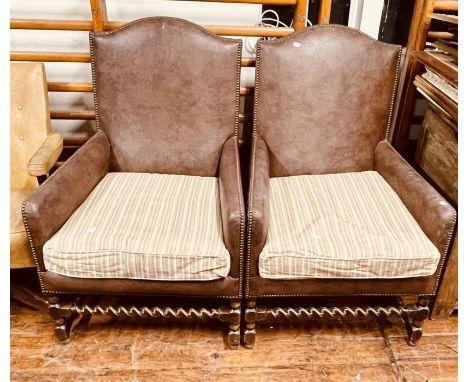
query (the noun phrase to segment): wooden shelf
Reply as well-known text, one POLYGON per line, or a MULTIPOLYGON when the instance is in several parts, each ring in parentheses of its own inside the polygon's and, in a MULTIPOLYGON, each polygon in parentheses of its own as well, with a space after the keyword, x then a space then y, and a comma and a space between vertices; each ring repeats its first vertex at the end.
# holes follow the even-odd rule
POLYGON ((415 51, 411 54, 415 59, 421 63, 447 80, 447 81, 455 86, 458 86, 458 66, 450 62, 447 55, 433 53, 428 51, 415 51))
POLYGON ((432 20, 433 19, 438 20, 454 24, 458 24, 458 16, 453 15, 436 13, 432 13, 430 16, 432 20))
POLYGON ((438 109, 448 116, 452 121, 457 122, 458 120, 458 104, 440 90, 425 79, 418 75, 414 79, 414 84, 419 92, 430 102, 438 109))

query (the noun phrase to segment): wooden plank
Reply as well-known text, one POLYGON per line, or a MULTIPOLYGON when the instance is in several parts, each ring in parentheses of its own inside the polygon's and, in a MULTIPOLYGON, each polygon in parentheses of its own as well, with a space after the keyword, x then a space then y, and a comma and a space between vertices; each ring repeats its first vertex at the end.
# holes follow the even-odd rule
POLYGON ((329 24, 330 22, 332 0, 321 0, 320 2, 320 6, 318 20, 318 24, 329 24))
POLYGON ((307 0, 298 0, 295 9, 293 19, 293 26, 294 30, 299 30, 303 29, 307 27, 308 9, 309 1, 307 0))
POLYGON ((389 338, 390 345, 396 360, 427 360, 448 359, 457 359, 458 355, 458 335, 426 336, 423 335, 416 347, 408 346, 408 345, 404 337, 393 337, 389 338))
MULTIPOLYGON (((90 62, 90 57, 89 53, 79 52, 44 52, 18 51, 10 51, 10 61, 28 61, 51 62, 90 62)), ((241 59, 241 65, 244 67, 251 67, 255 66, 255 57, 245 57, 241 59)))
POLYGON ((69 20, 47 19, 16 19, 14 18, 10 20, 10 29, 41 30, 61 30, 84 31, 89 31, 93 30, 93 24, 91 21, 83 20, 69 20))
MULTIPOLYGON (((96 31, 109 30, 114 30, 128 23, 127 21, 107 21, 100 12, 97 10, 92 13, 94 17, 93 22, 84 20, 64 20, 32 19, 11 19, 10 24, 10 29, 54 30, 96 31)), ((232 26, 212 25, 203 25, 203 27, 215 34, 226 36, 239 36, 262 37, 282 37, 291 33, 296 29, 303 23, 305 28, 305 16, 298 16, 299 17, 295 23, 295 28, 279 27, 232 26)), ((305 0, 299 0, 301 3, 305 0)), ((307 8, 307 2, 304 7, 307 8)), ((303 9, 303 7, 297 9, 303 9)))
MULTIPOLYGON (((235 366, 228 368, 216 368, 216 361, 206 356, 198 367, 182 367, 176 370, 172 368, 157 369, 154 371, 150 368, 137 368, 130 366, 126 369, 114 370, 108 367, 84 369, 80 372, 68 367, 61 371, 55 368, 50 371, 42 368, 37 371, 20 371, 12 367, 11 380, 21 382, 25 381, 38 380, 42 382, 69 381, 95 381, 104 382, 127 381, 177 381, 240 382, 265 381, 272 382, 282 382, 286 380, 295 381, 349 381, 372 382, 378 381, 393 382, 398 382, 390 365, 386 364, 358 364, 354 365, 312 364, 305 367, 294 367, 268 368, 261 365, 254 367, 244 368, 240 366, 235 366), (82 379, 85 374, 87 379, 82 379)), ((212 353, 212 358, 218 357, 217 353, 212 353)), ((50 360, 54 363, 54 357, 50 360)), ((220 356, 225 356, 223 352, 220 356)))
POLYGON ((60 92, 92 92, 93 88, 91 83, 83 83, 63 82, 48 82, 48 89, 49 91, 60 92))
POLYGON ((51 111, 50 114, 51 119, 64 119, 69 120, 67 119, 76 120, 94 120, 95 118, 95 111, 93 110, 85 110, 81 111, 51 111))
MULTIPOLYGON (((95 110, 82 110, 78 111, 64 110, 56 110, 50 112, 51 119, 74 120, 95 120, 95 110)), ((243 123, 251 121, 252 117, 252 114, 239 113, 239 123, 243 123)))
POLYGON ((458 232, 457 230, 451 251, 449 254, 448 261, 439 288, 431 315, 431 319, 436 320, 446 320, 457 307, 458 303, 458 232))
MULTIPOLYGON (((218 35, 229 36, 239 36, 262 37, 280 37, 285 36, 293 32, 295 30, 292 28, 280 27, 266 27, 244 26, 233 26, 211 25, 203 25, 201 26, 213 33, 218 35)), ((127 21, 105 21, 104 24, 104 30, 113 30, 118 28, 128 23, 127 21)))
POLYGON ((451 319, 448 326, 446 321, 432 321, 426 320, 423 325, 424 333, 421 339, 415 347, 408 346, 402 329, 398 335, 388 336, 387 330, 398 332, 398 326, 394 326, 384 331, 384 334, 387 338, 390 356, 394 361, 395 369, 398 376, 398 380, 413 381, 435 381, 439 379, 446 381, 456 377, 458 369, 458 354, 457 319, 451 319))
POLYGON ((447 40, 451 39, 455 37, 455 34, 450 32, 440 31, 429 31, 428 34, 428 40, 432 40, 433 41, 439 39, 447 39, 447 40))
MULTIPOLYGON (((429 320, 426 319, 423 324, 423 338, 428 337, 428 341, 437 341, 440 337, 451 336, 457 336, 458 330, 458 316, 452 316, 448 319, 439 321, 429 320)), ((400 319, 396 317, 392 317, 388 322, 392 324, 382 328, 383 337, 390 338, 396 337, 405 338, 406 332, 404 327, 401 323, 400 319)))
POLYGON ((28 61, 51 62, 83 62, 85 63, 90 62, 90 53, 72 52, 49 52, 27 51, 10 51, 10 61, 28 61))
MULTIPOLYGON (((48 90, 56 92, 92 92, 93 88, 91 83, 85 83, 63 82, 48 82, 48 90)), ((243 96, 248 95, 253 93, 254 89, 253 87, 240 87, 240 95, 243 96)))
POLYGON ((422 360, 405 360, 396 362, 400 372, 405 378, 401 381, 423 381, 438 382, 436 381, 445 382, 458 382, 458 360, 454 358, 445 359, 437 358, 436 359, 422 360))
MULTIPOLYGON (((121 27, 126 24, 126 21, 107 21, 97 16, 99 13, 93 13, 94 18, 93 22, 82 20, 63 20, 31 19, 11 19, 10 24, 11 29, 53 30, 64 30, 87 31, 92 31, 95 27, 94 31, 111 30, 121 27)), ((204 25, 202 26, 216 35, 231 36, 269 37, 280 37, 285 36, 293 32, 295 28, 279 27, 272 27, 238 26, 204 25)), ((299 20, 296 23, 296 29, 300 25, 299 20)), ((305 17, 303 21, 301 15, 301 19, 305 26, 305 17)), ((305 0, 299 0, 302 2, 305 0)))
POLYGON ((434 5, 433 6, 435 11, 458 11, 458 0, 437 0, 439 1, 434 1, 434 5))
POLYGON ((241 87, 240 90, 240 95, 243 96, 250 95, 254 93, 254 87, 241 87))
POLYGON ((241 60, 241 66, 246 67, 254 67, 256 63, 256 61, 255 57, 243 57, 241 60))
POLYGON ((130 369, 171 371, 192 370, 228 370, 233 368, 242 375, 251 376, 240 370, 253 370, 259 367, 264 371, 268 369, 293 369, 307 370, 311 376, 322 373, 338 376, 342 373, 349 378, 363 372, 375 377, 378 370, 387 368, 386 375, 391 376, 386 349, 383 341, 375 327, 370 330, 371 334, 367 337, 366 330, 361 332, 357 327, 352 328, 346 327, 340 333, 340 324, 335 325, 329 331, 325 326, 323 335, 314 335, 307 329, 301 325, 286 327, 277 327, 273 330, 268 327, 262 326, 259 331, 259 340, 254 351, 243 350, 235 351, 226 350, 223 340, 224 325, 216 321, 202 321, 197 323, 156 320, 117 320, 112 322, 109 318, 93 317, 86 330, 77 330, 66 353, 63 346, 55 342, 50 327, 52 322, 33 320, 28 323, 16 317, 12 325, 12 366, 13 370, 45 372, 62 372, 105 368, 114 371, 125 371, 130 369), (363 359, 361 355, 373 348, 372 354, 363 359), (272 357, 272 348, 275 348, 280 357, 272 357), (354 365, 344 372, 343 365, 354 365), (22 354, 20 350, 29 348, 28 354, 22 354), (330 354, 336 354, 331 360, 330 354))
POLYGON ((458 16, 445 14, 435 13, 433 13, 429 16, 433 19, 442 21, 447 22, 453 24, 458 24, 458 16))
POLYGON ((107 13, 106 4, 105 0, 90 0, 91 13, 92 19, 93 30, 96 32, 100 32, 104 30, 104 21, 107 21, 107 13))
POLYGON ((10 340, 11 344, 10 367, 12 381, 37 380, 45 381, 90 379, 103 381, 126 380, 152 380, 156 374, 158 380, 261 381, 305 380, 310 381, 368 381, 429 380, 418 377, 418 373, 431 378, 452 378, 457 371, 456 356, 452 349, 456 349, 456 335, 444 334, 447 326, 456 331, 456 320, 427 322, 441 335, 424 335, 417 347, 409 347, 403 339, 404 330, 398 320, 394 320, 400 334, 387 339, 382 336, 376 321, 356 320, 324 321, 297 321, 287 324, 274 321, 265 321, 258 325, 258 342, 253 350, 241 348, 236 351, 227 350, 222 335, 225 325, 215 320, 201 320, 194 324, 190 321, 129 319, 113 319, 109 317, 93 317, 89 324, 75 326, 70 344, 62 345, 55 340, 52 329, 53 321, 47 313, 32 311, 20 305, 10 317, 10 340))
POLYGON ((295 28, 279 27, 266 27, 244 26, 229 26, 207 25, 203 25, 203 27, 215 34, 225 36, 236 36, 259 37, 282 37, 287 35, 293 32, 295 28))

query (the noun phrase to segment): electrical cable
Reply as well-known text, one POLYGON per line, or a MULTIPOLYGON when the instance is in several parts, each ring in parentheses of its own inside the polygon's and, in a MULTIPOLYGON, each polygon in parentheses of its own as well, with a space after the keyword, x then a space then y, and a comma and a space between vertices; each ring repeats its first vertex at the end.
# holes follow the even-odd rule
MULTIPOLYGON (((260 19, 253 25, 266 28, 271 27, 282 27, 291 28, 293 23, 292 20, 289 26, 285 23, 280 20, 279 14, 275 11, 271 9, 267 9, 262 13, 260 19), (267 17, 265 16, 270 13, 274 15, 267 17)), ((247 52, 251 54, 255 53, 255 49, 256 43, 259 39, 266 40, 273 39, 277 37, 261 37, 255 41, 255 44, 252 43, 252 39, 248 38, 246 40, 246 48, 247 52)), ((312 22, 307 18, 306 25, 309 26, 313 26, 312 22)))

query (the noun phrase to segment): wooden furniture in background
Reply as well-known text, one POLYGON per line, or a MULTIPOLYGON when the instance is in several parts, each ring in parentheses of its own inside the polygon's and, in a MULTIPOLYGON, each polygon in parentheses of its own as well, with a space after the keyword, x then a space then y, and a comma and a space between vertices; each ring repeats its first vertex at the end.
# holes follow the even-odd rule
POLYGON ((37 176, 46 176, 58 158, 62 150, 63 141, 61 136, 56 133, 52 134, 49 113, 49 107, 47 93, 47 82, 45 74, 44 65, 40 63, 15 63, 10 65, 10 216, 10 268, 16 269, 21 268, 35 267, 21 213, 23 201, 39 186, 37 176))
POLYGON ((430 318, 435 320, 440 319, 445 319, 449 318, 453 311, 458 308, 458 232, 457 232, 448 260, 445 271, 434 305, 430 318))
MULTIPOLYGON (((442 20, 451 23, 458 24, 458 17, 445 15, 443 12, 454 12, 458 11, 458 1, 448 0, 416 0, 407 48, 406 56, 405 69, 402 75, 402 87, 400 93, 399 105, 395 122, 395 129, 393 135, 393 144, 398 151, 404 155, 407 153, 411 121, 413 111, 416 92, 416 87, 414 83, 416 77, 421 71, 425 65, 443 77, 448 81, 456 85, 458 76, 458 70, 452 66, 448 65, 434 57, 431 53, 424 51, 427 41, 435 40, 439 38, 450 38, 453 34, 443 31, 435 31, 431 30, 431 20, 442 20)), ((442 92, 436 89, 434 93, 435 98, 442 98, 442 92)), ((453 114, 449 115, 453 118, 453 114)))
POLYGON ((318 20, 319 25, 320 24, 329 24, 330 22, 331 10, 332 4, 332 0, 322 0, 320 4, 318 20))
MULTIPOLYGON (((278 27, 236 26, 202 25, 216 35, 233 36, 268 37, 281 37, 289 34, 295 30, 300 30, 307 26, 308 0, 217 0, 215 2, 293 6, 295 10, 293 20, 292 28, 278 27)), ((106 0, 90 0, 90 6, 91 20, 41 19, 10 19, 10 29, 54 30, 63 31, 93 31, 97 32, 116 29, 128 21, 109 20, 107 16, 106 0)), ((10 56, 11 61, 61 62, 90 63, 90 52, 51 52, 29 51, 11 51, 10 56)), ((93 92, 92 83, 64 82, 48 82, 48 92, 93 92)), ((53 110, 49 113, 52 119, 95 120, 94 110, 53 110)), ((88 137, 82 137, 64 136, 65 147, 76 148, 87 142, 88 137)), ((322 0, 320 7, 320 20, 326 23, 330 16, 330 0, 322 0)), ((255 67, 255 57, 242 57, 242 67, 255 67)), ((252 95, 254 89, 250 87, 244 87, 240 89, 240 96, 252 95)), ((251 122, 251 115, 240 113, 240 123, 251 122)), ((216 0, 201 0, 211 2, 216 0)))
MULTIPOLYGON (((422 137, 419 142, 415 159, 418 165, 425 175, 436 185, 452 204, 458 205, 458 140, 457 136, 458 130, 457 124, 449 120, 439 106, 429 105, 424 120, 422 137)), ((457 309, 458 291, 458 234, 456 234, 452 249, 448 256, 447 263, 431 315, 431 319, 445 319, 449 317, 453 310, 457 309)))
POLYGON ((422 136, 419 142, 415 159, 417 164, 424 173, 442 192, 451 204, 458 205, 458 149, 457 126, 446 119, 441 111, 432 106, 429 106, 424 119, 422 136))
MULTIPOLYGON (((405 68, 402 79, 402 87, 393 137, 393 143, 397 150, 412 161, 409 138, 416 93, 417 91, 430 103, 424 119, 422 137, 419 141, 414 160, 424 174, 447 198, 455 207, 458 203, 458 153, 458 103, 421 75, 425 68, 433 72, 447 83, 458 88, 458 67, 445 57, 426 50, 426 43, 439 39, 451 39, 455 34, 449 31, 434 31, 431 27, 431 20, 439 20, 454 26, 458 25, 458 1, 448 0, 416 0, 407 48, 405 68)), ((457 306, 458 235, 456 234, 439 289, 431 315, 432 319, 446 319, 457 306)))
POLYGON ((10 68, 10 215, 10 268, 21 273, 21 283, 17 283, 17 276, 11 279, 10 296, 35 309, 43 309, 46 305, 45 300, 34 291, 38 288, 32 285, 36 277, 36 271, 30 272, 35 265, 28 241, 27 233, 22 221, 22 202, 39 186, 38 177, 45 177, 58 158, 63 148, 63 139, 59 134, 51 132, 47 86, 47 82, 43 63, 11 63, 10 68))

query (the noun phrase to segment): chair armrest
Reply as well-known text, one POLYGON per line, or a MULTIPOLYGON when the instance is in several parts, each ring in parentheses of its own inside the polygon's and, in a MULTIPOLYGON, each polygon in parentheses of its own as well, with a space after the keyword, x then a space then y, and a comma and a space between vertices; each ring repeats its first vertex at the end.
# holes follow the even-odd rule
POLYGON ((241 274, 241 269, 244 238, 245 214, 241 177, 239 153, 238 141, 236 137, 232 137, 225 142, 222 150, 219 169, 219 182, 220 202, 224 241, 231 257, 231 264, 230 277, 239 278, 241 274))
POLYGON ((257 137, 254 141, 252 147, 250 175, 249 194, 249 205, 247 231, 247 271, 249 276, 254 277, 258 275, 258 261, 259 255, 263 249, 267 237, 269 218, 269 155, 267 146, 263 139, 257 137))
POLYGON ((409 211, 415 219, 426 235, 444 257, 450 245, 456 222, 456 211, 425 179, 410 166, 388 142, 382 141, 377 146, 374 159, 374 170, 380 174, 398 195, 409 211))
POLYGON ((82 204, 96 185, 106 174, 109 168, 110 145, 104 133, 98 132, 84 145, 78 150, 51 176, 42 184, 24 201, 22 210, 23 220, 29 238, 31 249, 40 272, 45 270, 42 255, 42 247, 65 223, 76 209, 82 204))
POLYGON ((30 175, 35 176, 41 176, 48 175, 49 172, 58 159, 63 149, 63 138, 60 134, 54 133, 49 135, 31 159, 28 164, 28 171, 30 175))

